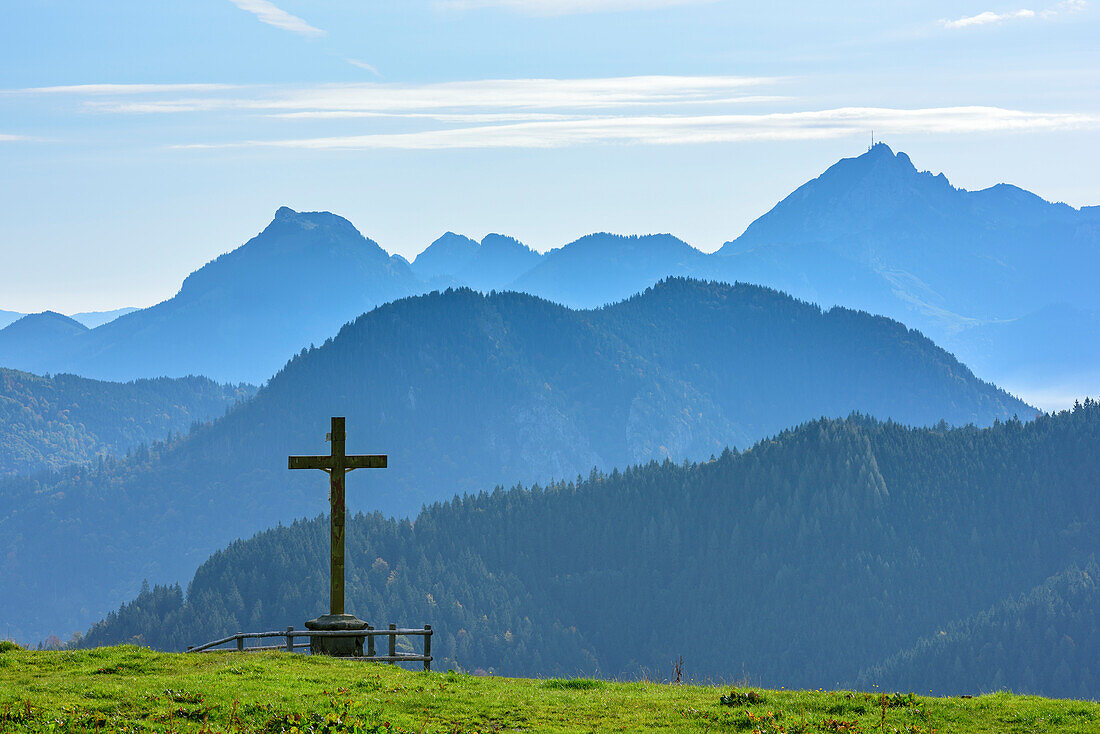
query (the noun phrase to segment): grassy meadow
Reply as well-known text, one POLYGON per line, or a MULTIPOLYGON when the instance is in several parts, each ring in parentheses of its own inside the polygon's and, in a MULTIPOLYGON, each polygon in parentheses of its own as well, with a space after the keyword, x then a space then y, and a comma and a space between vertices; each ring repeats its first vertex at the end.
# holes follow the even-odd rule
POLYGON ((888 732, 921 733, 1100 732, 1100 703, 1049 699, 1000 693, 969 698, 948 698, 839 691, 780 691, 686 684, 520 679, 405 670, 392 666, 273 652, 254 653, 168 654, 131 646, 60 652, 26 651, 9 647, 0 653, 0 732, 288 732, 292 734, 351 732, 606 732, 637 731, 704 732, 888 732))

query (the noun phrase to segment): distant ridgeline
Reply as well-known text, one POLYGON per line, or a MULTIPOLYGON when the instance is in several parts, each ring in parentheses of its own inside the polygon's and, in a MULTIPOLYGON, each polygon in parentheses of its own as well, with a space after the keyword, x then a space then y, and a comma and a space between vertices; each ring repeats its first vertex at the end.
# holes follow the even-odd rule
POLYGON ((46 377, 0 368, 0 476, 54 469, 104 456, 119 456, 136 447, 189 431, 193 425, 224 415, 230 407, 254 394, 255 387, 219 385, 203 377, 145 379, 123 384, 97 381, 69 375, 46 377))
POLYGON ((416 513, 424 503, 519 482, 545 482, 655 460, 700 460, 821 416, 838 417, 857 411, 910 424, 978 424, 1033 415, 1035 410, 975 376, 922 335, 890 320, 840 308, 824 311, 769 289, 672 278, 628 301, 603 309, 577 312, 528 295, 507 292, 488 296, 464 289, 406 299, 377 308, 346 327, 333 339, 296 357, 251 400, 207 428, 123 462, 0 483, 0 586, 13 591, 0 597, 0 633, 33 639, 83 628, 138 591, 142 578, 165 582, 185 578, 215 549, 265 528, 326 509, 324 487, 285 468, 287 454, 326 452, 321 439, 332 415, 347 416, 349 452, 389 454, 389 470, 368 476, 350 475, 349 506, 401 516, 416 513))
POLYGON ((977 192, 957 189, 944 176, 918 171, 908 156, 879 143, 862 156, 842 160, 796 190, 715 253, 706 254, 668 233, 631 237, 595 232, 542 255, 510 237, 493 234, 477 241, 448 231, 409 263, 360 234, 348 220, 327 212, 296 212, 284 206, 257 237, 190 274, 175 297, 90 330, 59 315, 39 314, 0 330, 0 365, 41 373, 69 372, 104 379, 202 374, 218 380, 263 382, 303 346, 324 341, 350 320, 382 303, 431 290, 463 285, 482 290, 518 290, 574 307, 597 307, 629 297, 668 275, 762 284, 827 307, 835 304, 889 316, 917 329, 956 354, 986 379, 1084 395, 1100 386, 1100 291, 1092 280, 1100 265, 1100 207, 1071 208, 1003 183, 977 192))
MULTIPOLYGON (((1089 402, 1069 412, 978 428, 908 428, 863 417, 813 421, 753 446, 700 464, 656 463, 543 488, 500 490, 429 506, 412 523, 370 515, 354 517, 347 532, 349 609, 364 619, 433 623, 440 665, 518 675, 591 674, 610 676, 669 670, 670 661, 682 655, 687 675, 697 680, 741 678, 773 687, 881 686, 888 690, 969 694, 1001 688, 1061 697, 1096 698, 1100 693, 1100 646, 1096 558, 1100 540, 1100 404, 1089 402)), ((80 644, 88 646, 130 641, 170 650, 244 629, 274 629, 315 615, 326 595, 327 522, 323 517, 273 529, 219 551, 199 568, 184 597, 179 586, 149 588, 89 631, 80 644)))

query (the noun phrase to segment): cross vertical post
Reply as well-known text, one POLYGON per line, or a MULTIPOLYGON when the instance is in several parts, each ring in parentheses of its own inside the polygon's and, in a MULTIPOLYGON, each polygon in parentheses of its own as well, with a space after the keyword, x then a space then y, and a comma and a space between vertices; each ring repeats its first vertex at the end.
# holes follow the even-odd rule
POLYGON ((345 445, 346 438, 344 417, 332 417, 330 438, 332 464, 329 472, 330 476, 330 615, 344 615, 345 545, 345 445))
MULTIPOLYGON (((387 455, 346 455, 345 417, 331 417, 331 430, 327 438, 331 445, 329 456, 289 456, 288 469, 317 469, 329 473, 330 483, 330 614, 306 622, 307 628, 313 630, 359 630, 367 628, 367 623, 345 612, 345 514, 345 475, 356 468, 387 468, 388 459, 387 455)), ((340 656, 362 656, 363 637, 311 637, 311 653, 340 656)))

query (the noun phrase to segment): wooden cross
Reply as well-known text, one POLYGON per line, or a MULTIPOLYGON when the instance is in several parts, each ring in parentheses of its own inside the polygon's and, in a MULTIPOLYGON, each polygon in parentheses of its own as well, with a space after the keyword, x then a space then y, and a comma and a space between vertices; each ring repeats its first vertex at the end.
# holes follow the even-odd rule
POLYGON ((331 431, 325 439, 331 442, 331 451, 329 456, 289 456, 289 469, 320 469, 330 474, 330 615, 344 615, 345 497, 345 474, 357 468, 387 468, 387 455, 345 455, 345 443, 346 437, 344 417, 331 417, 331 431))

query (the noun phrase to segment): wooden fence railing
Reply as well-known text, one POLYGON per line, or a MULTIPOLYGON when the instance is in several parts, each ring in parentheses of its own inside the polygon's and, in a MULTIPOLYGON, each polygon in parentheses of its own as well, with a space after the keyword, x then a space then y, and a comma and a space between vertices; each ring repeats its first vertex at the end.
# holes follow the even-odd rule
POLYGON ((432 660, 431 649, 432 628, 429 624, 421 628, 398 628, 392 623, 388 629, 377 630, 370 626, 362 630, 323 631, 319 630, 299 630, 289 627, 284 631, 254 632, 242 632, 198 646, 188 646, 187 653, 208 652, 247 652, 267 650, 284 650, 288 652, 310 647, 310 641, 295 643, 295 638, 334 637, 365 637, 367 642, 366 656, 343 659, 395 663, 400 662, 423 662, 424 670, 428 671, 432 660), (397 653, 395 640, 400 636, 423 636, 423 653, 419 655, 411 653, 397 653), (285 642, 277 645, 245 645, 245 639, 285 638, 285 642), (375 637, 388 637, 388 655, 376 655, 375 637), (237 643, 235 648, 214 648, 232 642, 237 643))

